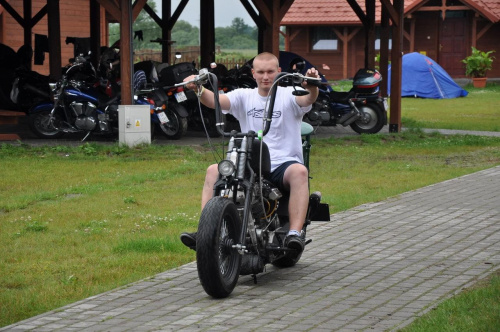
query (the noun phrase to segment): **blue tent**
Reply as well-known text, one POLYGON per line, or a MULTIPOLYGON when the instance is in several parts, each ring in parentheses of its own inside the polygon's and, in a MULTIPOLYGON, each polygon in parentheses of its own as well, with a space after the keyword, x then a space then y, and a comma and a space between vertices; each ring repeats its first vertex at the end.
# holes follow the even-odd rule
MULTIPOLYGON (((402 56, 402 97, 411 97, 432 98, 436 99, 464 97, 469 93, 457 85, 444 69, 432 59, 420 53, 414 52, 402 56)), ((388 92, 390 95, 391 69, 389 65, 388 84, 388 92)))

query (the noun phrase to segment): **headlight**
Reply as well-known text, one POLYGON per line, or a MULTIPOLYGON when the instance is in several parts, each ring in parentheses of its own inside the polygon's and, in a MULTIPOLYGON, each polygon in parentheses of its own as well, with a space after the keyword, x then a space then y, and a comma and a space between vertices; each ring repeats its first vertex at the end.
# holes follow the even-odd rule
POLYGON ((218 169, 219 173, 223 176, 229 176, 233 174, 235 170, 235 166, 233 162, 229 160, 222 160, 218 165, 218 169))

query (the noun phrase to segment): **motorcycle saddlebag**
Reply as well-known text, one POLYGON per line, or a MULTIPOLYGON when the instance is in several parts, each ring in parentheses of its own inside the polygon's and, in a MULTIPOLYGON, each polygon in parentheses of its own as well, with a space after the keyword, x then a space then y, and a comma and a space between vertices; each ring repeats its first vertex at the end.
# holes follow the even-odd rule
POLYGON ((353 86, 356 92, 357 93, 370 94, 374 94, 378 93, 379 89, 379 84, 382 80, 382 76, 377 70, 364 68, 359 70, 356 74, 353 79, 353 86))
POLYGON ((184 78, 185 78, 191 75, 197 75, 198 72, 192 63, 188 62, 184 62, 163 68, 160 72, 159 75, 160 82, 164 83, 168 85, 173 85, 182 82, 184 78))

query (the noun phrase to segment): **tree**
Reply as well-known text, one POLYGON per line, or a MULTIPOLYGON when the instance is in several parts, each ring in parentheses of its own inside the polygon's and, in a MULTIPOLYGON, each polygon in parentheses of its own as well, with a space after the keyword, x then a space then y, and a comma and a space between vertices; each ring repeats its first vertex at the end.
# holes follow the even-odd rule
MULTIPOLYGON (((236 16, 229 27, 219 27, 215 28, 215 43, 223 48, 242 49, 257 48, 258 30, 256 27, 251 27, 245 23, 243 19, 236 16)), ((161 43, 156 43, 151 41, 162 37, 161 29, 151 17, 143 10, 142 10, 133 24, 133 36, 137 36, 133 40, 133 46, 134 50, 150 49, 157 50, 161 49, 161 43), (142 35, 142 40, 138 39, 139 35, 142 35)), ((171 38, 175 43, 175 48, 186 46, 194 46, 199 45, 199 28, 183 20, 176 22, 171 32, 171 38)), ((120 38, 120 27, 118 23, 114 23, 109 25, 109 41, 111 45, 120 38)), ((156 3, 149 0, 148 4, 154 11, 156 8, 156 3)))
POLYGON ((246 24, 242 18, 237 17, 233 19, 230 28, 234 30, 236 34, 246 34, 250 33, 252 28, 246 24))

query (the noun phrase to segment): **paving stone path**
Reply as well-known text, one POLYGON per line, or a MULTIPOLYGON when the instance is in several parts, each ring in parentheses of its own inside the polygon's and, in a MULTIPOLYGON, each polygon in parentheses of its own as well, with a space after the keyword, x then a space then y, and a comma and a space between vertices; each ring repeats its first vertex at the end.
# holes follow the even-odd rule
POLYGON ((258 277, 256 285, 249 276, 241 277, 235 290, 228 299, 214 300, 205 294, 198 280, 195 262, 191 263, 119 289, 98 295, 1 329, 7 331, 250 331, 358 331, 367 330, 374 331, 397 330, 442 301, 498 269, 500 262, 500 166, 416 190, 376 203, 363 205, 331 216, 331 222, 314 222, 308 230, 308 236, 314 240, 306 248, 301 260, 295 267, 281 270, 270 267, 258 277))

